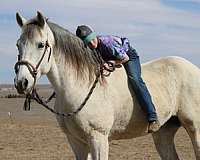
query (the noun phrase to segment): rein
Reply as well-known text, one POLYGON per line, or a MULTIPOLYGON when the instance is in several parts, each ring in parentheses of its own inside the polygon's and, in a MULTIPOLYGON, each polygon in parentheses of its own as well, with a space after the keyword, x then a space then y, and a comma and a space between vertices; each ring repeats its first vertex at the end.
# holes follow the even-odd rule
POLYGON ((99 73, 96 77, 96 78, 89 92, 84 100, 78 108, 77 110, 66 114, 65 113, 61 113, 56 111, 50 107, 49 107, 48 103, 50 102, 53 97, 55 97, 55 92, 53 92, 53 94, 49 97, 47 101, 44 101, 39 95, 36 90, 37 89, 33 89, 32 93, 26 97, 26 99, 24 103, 24 109, 26 110, 30 110, 30 107, 31 99, 35 100, 38 104, 40 104, 48 110, 55 114, 59 116, 68 117, 70 117, 76 114, 80 111, 82 110, 82 109, 85 105, 89 99, 93 92, 96 86, 96 85, 98 82, 100 75, 99 73))
MULTIPOLYGON (((68 117, 70 117, 76 114, 80 111, 82 110, 82 109, 85 105, 89 99, 93 92, 97 84, 102 73, 102 71, 104 67, 102 67, 96 76, 96 78, 86 97, 79 107, 78 108, 77 110, 66 114, 65 113, 61 113, 56 111, 50 107, 49 107, 48 103, 56 96, 56 94, 54 91, 52 94, 49 98, 45 101, 41 98, 37 92, 38 91, 34 88, 31 93, 27 95, 24 103, 24 110, 30 110, 30 107, 31 99, 35 100, 38 104, 40 104, 48 110, 53 113, 59 116, 68 117)), ((106 71, 113 72, 114 70, 113 71, 109 70, 106 71)))

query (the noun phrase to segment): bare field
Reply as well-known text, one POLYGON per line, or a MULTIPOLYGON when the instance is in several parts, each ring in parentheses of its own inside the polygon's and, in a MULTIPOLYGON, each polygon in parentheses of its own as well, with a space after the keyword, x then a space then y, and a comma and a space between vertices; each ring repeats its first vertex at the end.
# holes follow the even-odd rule
MULTIPOLYGON (((70 147, 64 134, 60 129, 57 123, 54 115, 45 109, 35 103, 32 104, 32 110, 27 112, 23 111, 22 107, 24 100, 23 98, 0 98, 0 159, 5 160, 73 160, 74 158, 73 154, 70 147)), ((160 160, 160 159, 153 143, 151 136, 147 136, 129 140, 125 140, 115 141, 110 142, 110 150, 109 159, 112 160, 160 160)), ((178 132, 176 136, 175 143, 181 160, 193 160, 195 159, 191 143, 189 138, 185 130, 182 127, 178 132)), ((12 93, 16 93, 13 89, 7 90, 4 88, 13 88, 7 86, 1 87, 0 92, 0 96, 12 93)), ((44 87, 40 87, 40 93, 47 96, 51 94, 51 90, 46 86, 42 86, 44 87)))

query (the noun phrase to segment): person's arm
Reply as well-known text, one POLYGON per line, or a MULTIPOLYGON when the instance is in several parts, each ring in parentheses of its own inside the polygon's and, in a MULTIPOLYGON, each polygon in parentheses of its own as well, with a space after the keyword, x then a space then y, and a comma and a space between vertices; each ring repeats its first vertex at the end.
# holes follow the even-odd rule
POLYGON ((116 42, 112 44, 112 49, 113 55, 115 55, 117 59, 118 60, 114 60, 116 65, 119 65, 124 63, 128 61, 129 59, 129 57, 126 52, 126 48, 121 44, 120 43, 119 41, 118 43, 116 42))
POLYGON ((128 61, 129 59, 129 57, 126 53, 122 56, 124 56, 122 60, 118 59, 120 60, 110 60, 110 62, 114 63, 116 65, 120 65, 128 61))

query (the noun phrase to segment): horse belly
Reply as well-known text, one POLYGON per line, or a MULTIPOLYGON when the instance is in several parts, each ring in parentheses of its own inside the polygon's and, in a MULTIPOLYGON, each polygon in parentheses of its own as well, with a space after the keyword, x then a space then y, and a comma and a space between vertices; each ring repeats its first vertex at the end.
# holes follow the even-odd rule
POLYGON ((109 138, 111 140, 124 139, 128 139, 137 137, 142 136, 147 134, 147 131, 148 121, 147 121, 145 113, 138 104, 138 103, 135 102, 135 104, 131 103, 134 101, 129 101, 129 104, 119 107, 115 114, 115 118, 113 126, 110 133, 109 138))

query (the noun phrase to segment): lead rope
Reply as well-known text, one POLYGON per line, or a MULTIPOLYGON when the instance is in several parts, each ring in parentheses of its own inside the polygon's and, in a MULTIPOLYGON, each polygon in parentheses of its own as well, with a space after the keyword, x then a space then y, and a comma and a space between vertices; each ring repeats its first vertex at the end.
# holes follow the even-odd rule
POLYGON ((115 68, 114 64, 107 62, 104 61, 101 56, 99 52, 95 50, 95 54, 96 59, 99 63, 100 65, 97 72, 96 78, 89 92, 84 100, 78 108, 77 110, 66 114, 65 113, 61 113, 56 111, 50 107, 49 107, 48 103, 56 96, 56 93, 54 91, 52 94, 49 98, 45 101, 40 97, 35 88, 32 90, 31 94, 26 95, 26 98, 24 104, 24 110, 30 110, 31 100, 35 100, 38 104, 40 104, 48 110, 55 114, 59 116, 68 117, 70 117, 76 114, 80 111, 82 110, 82 109, 85 105, 91 96, 98 82, 101 75, 105 76, 109 76, 111 72, 112 72, 116 69, 115 68), (111 69, 104 67, 104 63, 108 63, 109 67, 111 67, 111 69), (108 74, 104 74, 103 71, 103 70, 107 70, 108 72, 108 74))
POLYGON ((36 102, 40 104, 53 113, 57 115, 65 117, 69 117, 76 114, 80 111, 82 110, 82 109, 85 105, 89 99, 95 88, 101 74, 100 75, 100 71, 97 75, 95 80, 89 92, 84 100, 78 108, 77 110, 66 114, 64 113, 60 113, 56 111, 50 107, 48 105, 48 101, 49 103, 51 99, 55 96, 55 92, 49 97, 47 101, 44 101, 39 95, 36 90, 37 89, 33 89, 32 93, 26 96, 26 99, 24 105, 24 109, 26 110, 30 110, 30 107, 31 99, 35 100, 36 102))

